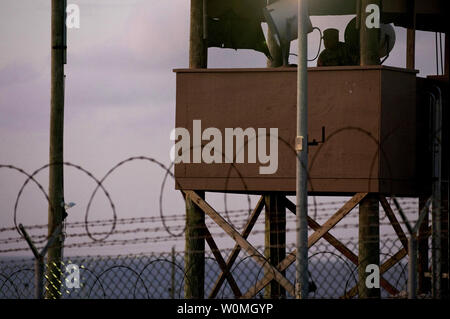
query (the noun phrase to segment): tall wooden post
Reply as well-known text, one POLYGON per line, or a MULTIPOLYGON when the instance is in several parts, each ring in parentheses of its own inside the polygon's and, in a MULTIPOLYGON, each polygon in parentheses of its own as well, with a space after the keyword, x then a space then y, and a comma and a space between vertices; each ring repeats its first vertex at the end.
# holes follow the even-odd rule
POLYGON ((378 5, 381 12, 380 0, 361 0, 360 13, 360 27, 360 65, 376 65, 380 63, 379 48, 380 28, 368 28, 366 21, 370 13, 367 13, 366 10, 367 6, 373 4, 378 5))
POLYGON ((204 29, 203 0, 191 0, 190 27, 190 35, 189 58, 189 68, 207 68, 207 44, 204 38, 204 29))
MULTIPOLYGON (((449 233, 450 229, 449 225, 450 213, 449 207, 450 171, 450 155, 449 148, 450 144, 449 137, 450 134, 449 129, 449 121, 450 117, 448 107, 448 99, 446 105, 445 103, 442 112, 443 119, 442 128, 442 173, 441 196, 442 205, 441 206, 442 236, 441 234, 442 241, 441 245, 442 249, 442 272, 448 275, 442 279, 442 297, 447 300, 450 296, 450 286, 449 282, 450 266, 450 256, 449 233)), ((450 54, 449 33, 445 32, 445 52, 444 75, 448 84, 449 74, 450 54)))
POLYGON ((359 239, 358 270, 358 286, 359 298, 380 298, 380 289, 368 287, 366 284, 366 279, 369 274, 366 270, 366 267, 371 264, 380 265, 379 224, 379 203, 377 194, 369 194, 359 203, 359 239))
MULTIPOLYGON (((188 198, 186 198, 186 206, 185 255, 185 274, 186 274, 184 291, 186 299, 203 299, 204 297, 205 260, 205 234, 204 230, 205 224, 205 214, 188 198)), ((201 198, 205 199, 205 192, 196 192, 201 198)))
MULTIPOLYGON (((359 262, 358 271, 358 284, 359 298, 380 298, 380 289, 367 287, 366 282, 367 274, 366 269, 367 265, 371 264, 380 265, 379 224, 379 203, 377 194, 369 194, 359 203, 359 253, 358 258, 359 262)), ((360 32, 360 63, 362 66, 367 65, 376 65, 380 63, 379 50, 379 40, 380 32, 379 28, 369 28, 367 24, 367 18, 370 13, 366 12, 367 7, 373 4, 377 5, 381 9, 379 0, 360 0, 359 24, 360 32)))
MULTIPOLYGON (((282 197, 276 193, 271 193, 264 196, 265 204, 265 246, 264 253, 265 257, 272 265, 276 265, 283 260, 286 254, 285 250, 286 236, 285 232, 286 226, 285 213, 285 209, 282 197)), ((267 59, 267 67, 279 67, 283 65, 283 58, 281 48, 276 41, 273 30, 268 27, 267 44, 273 60, 267 59)), ((264 298, 269 299, 278 299, 285 296, 285 291, 277 282, 273 281, 265 287, 264 294, 264 298)), ((276 1, 274 0, 268 0, 267 5, 276 1)))
POLYGON ((407 29, 407 48, 406 61, 406 65, 407 69, 415 69, 415 29, 407 29))
MULTIPOLYGON (((51 15, 51 110, 50 126, 49 187, 48 235, 50 236, 57 226, 62 223, 64 207, 63 206, 64 199, 63 158, 63 139, 64 117, 64 54, 65 10, 64 1, 56 0, 52 0, 51 15)), ((60 297, 61 277, 62 239, 60 235, 54 243, 48 250, 47 269, 46 275, 47 279, 45 297, 51 299, 60 297)))
MULTIPOLYGON (((428 243, 429 233, 429 211, 428 211, 419 228, 418 233, 418 259, 417 263, 418 279, 417 286, 418 294, 426 293, 430 291, 430 280, 427 279, 425 273, 428 272, 429 264, 429 247, 428 243)), ((419 198, 419 208, 418 212, 420 213, 424 207, 428 199, 429 195, 420 195, 419 198)))
MULTIPOLYGON (((265 204, 265 249, 264 251, 265 257, 272 265, 276 265, 284 259, 286 255, 286 216, 283 196, 276 193, 271 193, 264 196, 265 204)), ((268 29, 267 44, 273 60, 267 59, 267 67, 279 67, 283 65, 282 49, 276 42, 273 30, 268 29)), ((285 297, 285 290, 275 281, 273 281, 265 287, 264 294, 264 298, 269 299, 277 299, 285 297)), ((276 1, 274 0, 267 0, 268 5, 276 1)))
MULTIPOLYGON (((205 214, 188 198, 186 198, 186 206, 185 257, 185 270, 186 274, 184 291, 186 299, 204 299, 205 258, 205 235, 204 231, 205 223, 205 214)), ((207 68, 207 44, 204 35, 205 28, 204 27, 204 0, 191 0, 190 25, 189 68, 207 68)), ((205 192, 196 192, 200 197, 205 198, 205 192)))
MULTIPOLYGON (((274 193, 270 193, 265 196, 265 251, 264 251, 266 259, 273 265, 277 266, 286 256, 286 208, 284 204, 284 197, 282 194, 274 193)), ((285 297, 285 290, 277 281, 273 281, 265 287, 264 298, 271 299, 279 299, 285 297)), ((286 272, 282 272, 283 276, 286 272)))
MULTIPOLYGON (((273 59, 272 60, 268 59, 267 62, 267 67, 279 67, 283 65, 283 59, 281 47, 278 45, 275 39, 273 29, 272 31, 269 27, 268 29, 267 40, 267 44, 271 55, 273 59)), ((268 4, 270 4, 276 1, 277 0, 267 0, 268 4)))

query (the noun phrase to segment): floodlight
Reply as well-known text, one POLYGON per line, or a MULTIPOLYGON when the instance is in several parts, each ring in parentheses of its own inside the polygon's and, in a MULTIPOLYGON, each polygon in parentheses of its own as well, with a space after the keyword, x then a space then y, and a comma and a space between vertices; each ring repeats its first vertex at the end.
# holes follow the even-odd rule
MULTIPOLYGON (((395 30, 391 24, 380 24, 379 52, 379 57, 382 58, 388 56, 395 44, 396 39, 395 30)), ((359 38, 360 30, 356 28, 356 18, 353 18, 346 27, 345 32, 345 42, 357 50, 359 47, 359 38)))
POLYGON ((396 39, 395 31, 392 25, 390 24, 380 24, 380 48, 379 52, 380 58, 387 56, 390 53, 394 46, 396 39))

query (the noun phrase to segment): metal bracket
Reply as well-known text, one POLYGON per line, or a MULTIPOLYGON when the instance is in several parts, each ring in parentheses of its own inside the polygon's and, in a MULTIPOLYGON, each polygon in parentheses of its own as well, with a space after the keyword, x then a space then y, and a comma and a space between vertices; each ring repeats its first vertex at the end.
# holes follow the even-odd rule
POLYGON ((314 138, 313 141, 309 142, 308 141, 308 146, 318 146, 319 144, 323 144, 325 141, 325 128, 323 125, 322 130, 322 134, 321 141, 316 141, 314 138))
POLYGON ((298 152, 303 150, 303 136, 297 136, 295 140, 295 151, 298 152))

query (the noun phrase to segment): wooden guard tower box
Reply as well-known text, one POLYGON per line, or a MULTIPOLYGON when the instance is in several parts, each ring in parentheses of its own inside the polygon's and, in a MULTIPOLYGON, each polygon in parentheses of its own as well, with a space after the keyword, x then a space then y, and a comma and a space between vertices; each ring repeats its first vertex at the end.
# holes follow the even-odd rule
MULTIPOLYGON (((325 127, 325 142, 316 146, 310 146, 308 163, 309 181, 308 185, 310 194, 325 195, 340 195, 361 192, 373 192, 406 196, 417 196, 416 139, 416 71, 382 66, 326 67, 308 69, 308 141, 321 141, 323 127, 325 127)), ((296 131, 297 68, 261 68, 254 69, 175 69, 177 82, 176 103, 176 127, 186 128, 192 134, 194 120, 201 120, 202 130, 212 126, 224 133, 225 128, 278 128, 278 168, 275 174, 265 175, 259 174, 260 163, 238 163, 233 164, 180 163, 175 165, 176 189, 255 193, 278 191, 294 194, 296 162, 294 147, 296 131)))

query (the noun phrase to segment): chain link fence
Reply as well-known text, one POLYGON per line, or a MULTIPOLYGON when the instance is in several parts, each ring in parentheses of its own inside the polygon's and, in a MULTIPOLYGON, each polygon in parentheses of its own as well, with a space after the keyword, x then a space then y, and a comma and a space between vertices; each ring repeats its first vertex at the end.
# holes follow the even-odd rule
MULTIPOLYGON (((184 298, 185 273, 184 264, 184 252, 174 252, 168 253, 107 256, 66 257, 61 264, 61 298, 98 299, 135 299, 184 298)), ((358 267, 346 257, 323 239, 309 249, 309 265, 311 288, 310 298, 349 298, 358 296, 346 296, 358 284, 358 267)), ((0 261, 0 298, 25 299, 34 298, 35 286, 34 259, 10 258, 0 261)), ((258 283, 267 273, 263 267, 242 251, 231 269, 231 274, 240 290, 245 293, 258 283)), ((404 257, 382 274, 382 278, 399 292, 405 292, 407 285, 407 259, 404 257)), ((205 297, 209 295, 221 272, 220 267, 210 251, 206 251, 205 260, 205 297)), ((402 249, 400 241, 393 237, 386 237, 381 242, 381 264, 386 262, 402 249)), ((217 298, 235 298, 229 282, 225 281, 217 294, 217 298)), ((285 271, 286 278, 291 282, 295 282, 295 265, 291 264, 285 271)), ((343 244, 352 251, 357 252, 357 241, 349 239, 343 244)), ((381 292, 382 298, 393 297, 382 287, 381 292)), ((220 250, 226 260, 232 249, 220 250)), ((261 290, 254 298, 264 298, 264 290, 261 290)), ((44 278, 44 288, 48 283, 48 278, 44 278)), ((293 251, 295 247, 287 247, 287 251, 293 251)), ((264 247, 257 247, 261 252, 264 247)), ((286 298, 293 297, 286 293, 286 298)))

